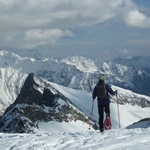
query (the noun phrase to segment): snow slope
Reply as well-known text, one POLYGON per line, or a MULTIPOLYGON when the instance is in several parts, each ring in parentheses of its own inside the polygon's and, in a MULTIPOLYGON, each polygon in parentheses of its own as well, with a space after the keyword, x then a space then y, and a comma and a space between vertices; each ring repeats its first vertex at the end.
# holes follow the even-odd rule
POLYGON ((76 150, 136 150, 149 150, 150 146, 150 128, 146 128, 148 129, 134 129, 130 130, 124 129, 117 129, 108 131, 103 134, 101 134, 97 131, 75 132, 66 132, 48 133, 26 134, 6 134, 0 133, 0 149, 5 150, 28 150, 26 149, 33 150, 71 150, 69 149, 76 150))
MULTIPOLYGON (((129 125, 142 119, 150 117, 149 113, 150 111, 150 107, 148 106, 143 108, 140 106, 138 106, 138 101, 143 100, 144 98, 148 101, 144 103, 150 102, 150 97, 134 93, 128 90, 125 90, 121 88, 115 87, 117 86, 112 86, 113 91, 114 90, 118 90, 118 99, 120 104, 121 102, 121 105, 119 105, 120 110, 119 110, 121 122, 121 127, 124 128, 129 125), (128 101, 123 103, 124 99, 127 99, 128 101), (131 101, 132 105, 130 103, 131 101)), ((73 103, 85 114, 86 114, 88 117, 91 112, 92 102, 92 93, 90 93, 83 91, 71 89, 51 82, 50 83, 53 87, 59 91, 64 95, 73 103)), ((111 97, 111 102, 110 106, 111 112, 111 119, 113 123, 112 129, 113 128, 118 128, 118 117, 117 104, 116 102, 117 100, 116 96, 112 96, 114 97, 111 97)), ((98 121, 98 116, 97 101, 95 98, 94 104, 93 115, 93 119, 94 119, 98 121)))
POLYGON ((14 69, 10 67, 6 68, 0 68, 0 116, 8 106, 13 103, 16 98, 18 95, 23 84, 25 79, 28 76, 25 74, 20 72, 20 70, 14 69))

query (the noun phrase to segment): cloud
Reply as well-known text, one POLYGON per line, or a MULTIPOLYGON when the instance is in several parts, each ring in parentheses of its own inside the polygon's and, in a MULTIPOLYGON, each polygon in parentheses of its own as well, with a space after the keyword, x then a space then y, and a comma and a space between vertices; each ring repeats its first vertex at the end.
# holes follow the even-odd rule
POLYGON ((38 29, 34 30, 28 30, 25 34, 25 40, 35 40, 48 39, 50 38, 57 39, 63 36, 73 36, 72 32, 68 31, 70 30, 66 30, 64 31, 59 29, 47 30, 41 30, 38 29))
POLYGON ((29 49, 37 47, 37 46, 46 45, 46 46, 53 45, 57 42, 62 38, 69 37, 73 37, 74 35, 70 30, 64 29, 33 29, 25 31, 10 32, 6 32, 8 33, 2 32, 2 33, 0 37, 1 47, 5 47, 5 44, 7 44, 6 48, 7 47, 20 48, 22 49, 23 48, 29 49))
POLYGON ((49 44, 53 44, 62 38, 75 36, 75 31, 73 34, 73 29, 85 26, 90 26, 102 23, 115 18, 123 20, 128 26, 133 27, 150 27, 150 18, 143 13, 139 12, 137 5, 131 0, 110 0, 112 1, 104 0, 0 0, 0 41, 0 45, 7 46, 31 47, 35 47, 40 45, 49 44))
POLYGON ((146 45, 150 46, 150 39, 133 39, 135 40, 130 40, 130 43, 138 45, 142 45, 142 46, 146 45))
POLYGON ((103 0, 50 0, 25 0, 27 1, 21 0, 0 0, 0 31, 12 31, 36 29, 40 29, 45 28, 50 29, 61 28, 72 28, 82 26, 91 25, 104 22, 115 17, 120 16, 125 20, 128 25, 133 26, 142 27, 149 26, 149 17, 146 17, 143 13, 139 12, 137 7, 135 3, 131 0, 113 0, 109 1, 103 0), (142 21, 146 21, 146 25, 143 25, 142 21))
POLYGON ((150 25, 150 18, 146 16, 142 13, 137 10, 132 10, 134 11, 130 11, 126 14, 125 19, 126 22, 129 26, 134 27, 146 28, 147 26, 149 29, 150 25))
POLYGON ((61 38, 64 37, 72 37, 73 35, 73 33, 72 32, 68 30, 63 30, 57 29, 47 30, 36 29, 32 30, 29 30, 25 32, 25 34, 24 41, 28 43, 29 40, 31 44, 32 42, 32 45, 30 45, 31 48, 41 45, 47 44, 46 45, 51 43, 52 44, 53 44, 61 38))
POLYGON ((103 0, 50 0, 52 1, 46 0, 41 1, 33 0, 25 0, 27 1, 19 0, 15 0, 9 1, 11 0, 4 1, 0 0, 0 9, 1 13, 0 18, 0 22, 2 22, 1 26, 0 24, 0 29, 5 30, 13 30, 35 28, 65 28, 78 26, 89 25, 97 23, 100 23, 112 18, 116 15, 115 9, 120 2, 117 0, 110 2, 103 0), (10 24, 11 22, 11 26, 10 28, 10 24))

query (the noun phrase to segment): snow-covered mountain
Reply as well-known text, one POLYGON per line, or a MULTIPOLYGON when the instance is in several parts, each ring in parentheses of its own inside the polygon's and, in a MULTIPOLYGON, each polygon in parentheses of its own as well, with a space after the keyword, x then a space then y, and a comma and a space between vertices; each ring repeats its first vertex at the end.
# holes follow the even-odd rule
POLYGON ((10 68, 11 68, 18 71, 22 73, 28 74, 32 72, 36 75, 37 75, 49 81, 54 82, 61 85, 76 89, 84 90, 90 92, 92 91, 94 87, 97 82, 97 79, 100 74, 105 74, 106 80, 108 83, 128 89, 141 94, 150 95, 149 88, 150 90, 150 84, 146 84, 150 82, 150 76, 147 72, 137 68, 130 66, 122 65, 117 62, 118 63, 108 60, 99 60, 95 61, 82 57, 75 56, 77 57, 70 57, 63 59, 57 59, 46 57, 41 57, 40 55, 36 55, 32 58, 28 57, 22 57, 16 54, 9 52, 2 50, 4 51, 0 51, 0 68, 4 68, 4 70, 10 68))
MULTIPOLYGON (((1 132, 35 132, 35 134, 10 134, 0 133, 0 149, 35 149, 39 150, 50 149, 83 149, 142 149, 149 150, 150 144, 150 139, 149 120, 143 123, 143 118, 149 118, 150 106, 150 97, 135 93, 112 85, 112 90, 118 90, 118 95, 119 105, 116 104, 117 99, 116 96, 111 97, 111 110, 112 130, 106 131, 102 134, 92 128, 89 131, 89 117, 91 112, 92 102, 91 92, 95 84, 100 73, 104 73, 106 77, 107 82, 119 84, 127 88, 129 85, 134 89, 134 84, 132 81, 134 73, 135 73, 133 68, 110 61, 94 61, 81 57, 75 57, 64 59, 43 58, 39 57, 34 58, 24 57, 5 51, 0 51, 0 79, 1 83, 0 90, 0 108, 2 116, 0 120, 1 132), (118 127, 118 113, 117 106, 119 106, 120 120, 121 124, 121 128, 118 127), (30 79, 29 76, 34 78, 27 83, 33 83, 26 87, 26 79, 30 79), (134 123, 133 129, 122 129, 134 123), (142 125, 138 123, 141 119, 142 125), (68 108, 66 112, 64 108, 68 108), (140 126, 140 129, 135 129, 140 126), (30 74, 32 72, 36 75, 30 74)), ((92 119, 95 126, 98 120, 97 102, 95 99, 92 119)), ((141 75, 140 70, 139 70, 139 76, 141 75)))
POLYGON ((65 86, 76 89, 83 90, 88 92, 92 92, 94 87, 97 82, 97 79, 100 74, 105 74, 106 80, 108 83, 127 88, 140 93, 147 93, 149 96, 149 83, 148 85, 150 79, 148 74, 141 70, 136 69, 115 63, 111 61, 105 60, 94 61, 86 58, 80 57, 69 57, 65 59, 44 58, 39 56, 34 58, 26 57, 22 57, 16 54, 2 50, 0 53, 0 82, 1 80, 0 88, 1 92, 0 97, 0 107, 1 105, 0 113, 2 114, 9 105, 14 102, 18 95, 27 75, 32 72, 40 77, 52 82, 65 86))
POLYGON ((123 65, 124 65, 140 69, 145 71, 149 73, 150 75, 150 56, 143 56, 139 57, 141 56, 137 56, 135 57, 128 57, 120 58, 116 58, 114 61, 123 65))
POLYGON ((145 56, 141 57, 137 56, 139 57, 130 57, 118 58, 114 60, 112 60, 116 63, 118 63, 125 66, 132 68, 133 71, 134 69, 134 72, 131 79, 133 85, 135 85, 130 89, 136 92, 141 93, 148 95, 150 95, 150 86, 149 88, 150 84, 149 85, 150 81, 150 56, 145 56))

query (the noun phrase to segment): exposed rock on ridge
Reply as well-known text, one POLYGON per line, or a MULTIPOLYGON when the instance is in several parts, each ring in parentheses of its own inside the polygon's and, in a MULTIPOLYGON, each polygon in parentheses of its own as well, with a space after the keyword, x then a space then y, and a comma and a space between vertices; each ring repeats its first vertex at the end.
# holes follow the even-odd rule
POLYGON ((89 122, 86 116, 72 103, 63 95, 49 84, 48 84, 41 79, 37 77, 32 73, 27 77, 27 78, 22 88, 20 93, 14 103, 7 108, 4 114, 0 119, 0 132, 15 133, 29 133, 38 130, 38 123, 41 122, 55 121, 60 122, 65 121, 65 122, 80 120, 83 122, 87 123, 89 122))

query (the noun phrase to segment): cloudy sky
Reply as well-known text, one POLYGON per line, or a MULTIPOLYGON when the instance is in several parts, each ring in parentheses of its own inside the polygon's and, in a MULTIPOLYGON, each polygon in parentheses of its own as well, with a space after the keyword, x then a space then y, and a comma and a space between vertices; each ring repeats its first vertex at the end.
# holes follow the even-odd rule
POLYGON ((31 49, 44 51, 45 49, 51 55, 61 56, 74 55, 79 55, 91 57, 108 56, 112 56, 145 55, 149 55, 150 49, 150 0, 0 0, 0 49, 5 49, 9 48, 22 50, 23 49, 31 49))

